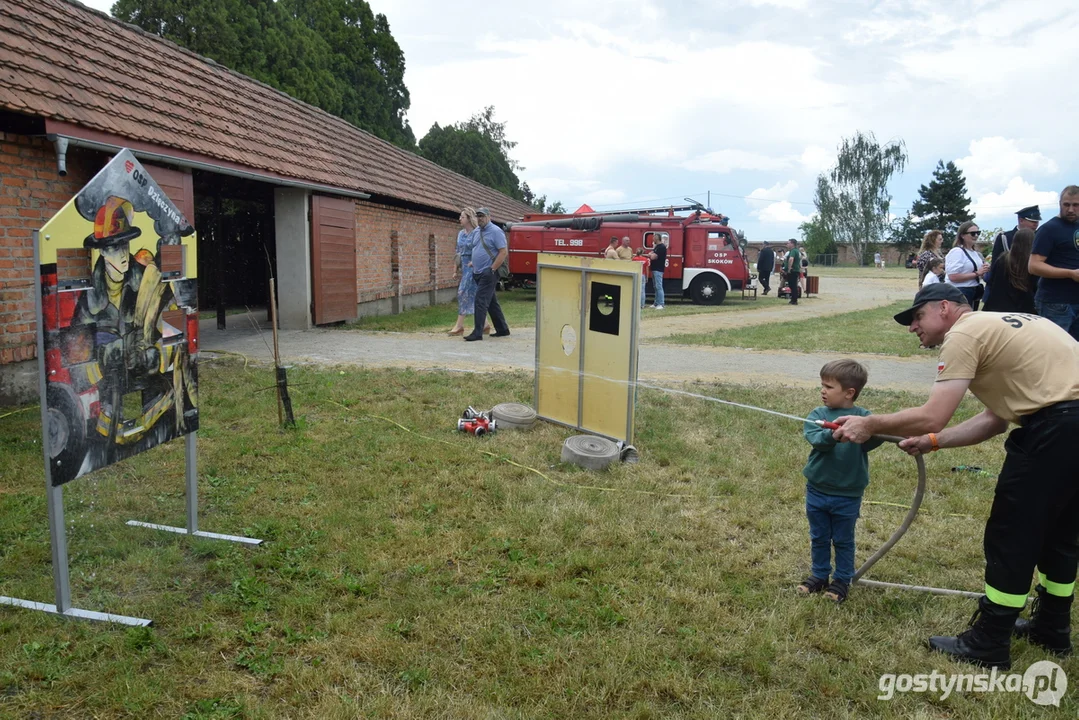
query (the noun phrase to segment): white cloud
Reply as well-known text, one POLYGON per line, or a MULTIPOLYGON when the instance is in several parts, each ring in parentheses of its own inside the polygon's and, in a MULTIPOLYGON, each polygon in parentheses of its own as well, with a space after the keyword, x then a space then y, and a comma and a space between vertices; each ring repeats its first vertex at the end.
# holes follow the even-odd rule
POLYGON ((775 157, 754 152, 736 149, 725 149, 707 153, 690 159, 680 163, 680 167, 693 171, 709 171, 721 174, 742 170, 773 171, 789 168, 792 160, 788 157, 775 157))
POLYGON ((759 219, 762 224, 798 224, 808 221, 812 216, 803 214, 792 206, 790 202, 785 201, 770 204, 761 210, 754 213, 759 219))
POLYGON ((798 183, 792 180, 785 183, 777 183, 769 188, 757 188, 750 193, 746 200, 746 204, 753 210, 760 210, 773 203, 787 201, 798 187, 798 183))
POLYGON ((582 198, 582 202, 586 203, 594 207, 598 206, 624 203, 626 199, 626 194, 624 191, 615 189, 604 189, 586 193, 582 198))
POLYGON ((809 5, 809 0, 749 0, 749 5, 756 8, 769 6, 787 9, 801 10, 806 9, 809 5))
POLYGON ((992 188, 998 188, 1023 175, 1035 175, 1056 174, 1059 169, 1057 162, 1039 152, 1029 152, 1021 150, 1015 140, 999 137, 987 137, 971 141, 969 148, 969 155, 955 160, 956 164, 962 169, 972 193, 981 194, 992 188))
POLYGON ((784 183, 778 183, 768 188, 758 188, 751 192, 745 200, 750 209, 750 215, 757 218, 762 224, 799 224, 808 220, 812 216, 806 215, 795 209, 789 199, 798 188, 798 182, 791 180, 784 183))
POLYGON ((835 153, 815 145, 811 145, 806 147, 801 156, 800 161, 805 171, 810 174, 817 175, 830 168, 835 162, 835 153))
POLYGON ((1004 219, 1011 215, 1013 221, 1015 212, 1024 207, 1032 205, 1040 205, 1044 219, 1055 215, 1058 207, 1058 191, 1040 191, 1032 184, 1019 177, 1013 177, 1007 184, 1003 191, 997 192, 988 192, 978 196, 972 203, 972 211, 982 223, 985 218, 1004 219))

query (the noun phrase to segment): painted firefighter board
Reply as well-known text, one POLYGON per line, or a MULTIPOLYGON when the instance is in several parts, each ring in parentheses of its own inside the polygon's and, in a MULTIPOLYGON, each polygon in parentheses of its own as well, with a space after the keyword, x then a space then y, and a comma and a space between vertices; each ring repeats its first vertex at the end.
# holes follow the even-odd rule
POLYGON ((535 404, 539 417, 595 434, 630 443, 633 437, 635 388, 637 377, 641 264, 631 261, 539 253, 537 257, 537 298, 535 404))
POLYGON ((43 372, 48 419, 44 435, 49 450, 51 483, 55 486, 198 429, 196 239, 193 227, 128 149, 119 153, 38 232, 44 343, 43 372))

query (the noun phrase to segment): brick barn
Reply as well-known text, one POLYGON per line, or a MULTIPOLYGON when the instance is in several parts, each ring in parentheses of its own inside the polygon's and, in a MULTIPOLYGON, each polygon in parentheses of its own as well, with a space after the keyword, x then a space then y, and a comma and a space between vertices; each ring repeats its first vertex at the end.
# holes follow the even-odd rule
POLYGON ((455 296, 453 258, 460 208, 488 206, 496 223, 518 220, 530 207, 379 139, 334 116, 132 26, 68 0, 5 0, 0 26, 0 404, 26 401, 38 394, 32 233, 57 211, 121 148, 131 148, 198 232, 199 306, 204 317, 216 309, 219 327, 225 327, 227 307, 268 305, 268 277, 275 276, 281 326, 300 329, 449 300, 455 296))

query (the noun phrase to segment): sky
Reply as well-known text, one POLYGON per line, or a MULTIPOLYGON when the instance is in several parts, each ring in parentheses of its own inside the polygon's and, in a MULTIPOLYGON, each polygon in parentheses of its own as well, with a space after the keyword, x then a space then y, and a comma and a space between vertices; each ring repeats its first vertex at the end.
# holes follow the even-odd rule
MULTIPOLYGON (((1056 214, 1059 190, 1079 181, 1079 97, 1071 80, 1079 73, 1079 5, 1055 0, 848 0, 731 0, 723 3, 686 0, 547 0, 541 3, 470 0, 368 0, 375 12, 385 14, 404 53, 411 108, 407 116, 418 139, 435 123, 452 125, 492 104, 515 147, 511 156, 525 167, 517 173, 537 193, 573 209, 586 202, 598 210, 709 201, 753 242, 798 236, 798 225, 812 215, 815 178, 834 163, 838 143, 857 132, 873 133, 879 142, 903 141, 910 160, 904 172, 891 181, 892 215, 903 216, 939 160, 954 161, 963 169, 976 218, 983 229, 1014 226, 1016 209, 1039 203, 1046 219, 1056 214)), ((92 0, 86 4, 106 10, 113 0, 92 0)))

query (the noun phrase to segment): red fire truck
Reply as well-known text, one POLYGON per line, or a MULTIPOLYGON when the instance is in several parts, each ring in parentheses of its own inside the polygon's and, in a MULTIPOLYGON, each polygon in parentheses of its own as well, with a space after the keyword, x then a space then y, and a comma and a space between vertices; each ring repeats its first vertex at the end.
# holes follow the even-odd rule
MULTIPOLYGON (((611 239, 629 236, 631 247, 651 249, 662 235, 668 250, 663 288, 668 296, 684 296, 699 304, 721 304, 729 292, 756 294, 756 276, 751 274, 739 233, 727 226, 725 217, 711 212, 699 205, 677 207, 648 208, 620 211, 616 214, 526 215, 521 222, 512 224, 508 233, 509 267, 515 284, 529 286, 535 282, 537 252, 603 257, 611 239), (686 217, 674 213, 691 211, 686 217)), ((648 292, 655 292, 649 279, 648 292)))

